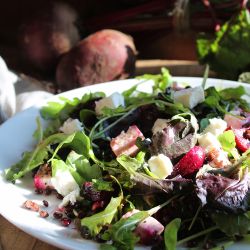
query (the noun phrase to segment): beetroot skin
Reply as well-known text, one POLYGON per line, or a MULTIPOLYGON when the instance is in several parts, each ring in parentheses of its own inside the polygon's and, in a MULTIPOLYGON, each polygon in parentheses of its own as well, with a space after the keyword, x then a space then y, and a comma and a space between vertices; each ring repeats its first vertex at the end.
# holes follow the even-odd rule
POLYGON ((78 17, 76 12, 68 5, 60 3, 49 3, 45 9, 40 9, 39 13, 34 13, 34 17, 33 17, 20 27, 19 41, 21 49, 25 62, 29 62, 30 65, 43 72, 53 72, 56 68, 60 56, 70 50, 80 39, 78 29, 75 24, 78 17))
POLYGON ((182 158, 180 160, 174 167, 174 171, 175 175, 179 174, 183 176, 184 177, 189 176, 198 171, 203 165, 205 158, 205 152, 203 148, 199 146, 195 146, 182 158))
POLYGON ((132 38, 121 32, 107 29, 99 31, 89 36, 83 40, 75 47, 72 50, 62 57, 57 68, 56 75, 56 79, 60 89, 63 90, 67 90, 82 86, 118 79, 124 79, 134 74, 136 57, 136 50, 132 38))

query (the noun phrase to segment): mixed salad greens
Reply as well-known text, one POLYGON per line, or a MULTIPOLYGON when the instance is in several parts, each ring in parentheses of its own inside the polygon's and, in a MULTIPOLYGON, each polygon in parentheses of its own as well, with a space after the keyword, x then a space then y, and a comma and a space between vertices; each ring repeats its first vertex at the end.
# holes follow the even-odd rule
POLYGON ((34 134, 37 144, 33 151, 24 153, 20 161, 6 170, 6 179, 14 182, 31 171, 33 175, 36 193, 57 192, 61 197, 58 213, 62 213, 69 218, 74 220, 83 238, 100 241, 100 249, 112 249, 131 250, 138 244, 149 245, 154 249, 174 249, 179 245, 200 249, 213 249, 227 246, 240 239, 249 237, 250 224, 249 193, 249 178, 248 169, 250 162, 249 154, 250 142, 250 104, 242 97, 247 94, 242 86, 219 90, 214 87, 205 88, 205 79, 202 86, 192 88, 188 86, 184 87, 173 81, 167 69, 163 69, 160 75, 145 75, 139 78, 140 82, 121 94, 115 93, 108 97, 102 92, 84 94, 81 98, 68 99, 61 97, 61 102, 50 102, 41 109, 41 116, 50 122, 44 131, 38 118, 37 129, 34 134), (138 91, 138 85, 149 80, 154 81, 152 93, 138 91))

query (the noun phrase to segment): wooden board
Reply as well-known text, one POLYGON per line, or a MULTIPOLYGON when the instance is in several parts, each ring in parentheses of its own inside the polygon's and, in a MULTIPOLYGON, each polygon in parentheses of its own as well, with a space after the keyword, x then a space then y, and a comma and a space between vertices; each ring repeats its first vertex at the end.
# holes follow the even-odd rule
POLYGON ((59 248, 54 247, 39 240, 27 234, 19 229, 13 225, 0 215, 0 250, 59 250, 59 248))

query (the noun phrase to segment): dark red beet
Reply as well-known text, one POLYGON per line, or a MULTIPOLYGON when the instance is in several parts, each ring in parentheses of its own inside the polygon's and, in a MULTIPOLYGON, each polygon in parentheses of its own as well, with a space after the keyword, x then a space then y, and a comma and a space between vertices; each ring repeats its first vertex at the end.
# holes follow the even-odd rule
POLYGON ((89 36, 83 40, 67 54, 63 56, 58 65, 56 75, 56 79, 59 86, 62 90, 67 90, 86 85, 120 79, 124 79, 133 75, 135 70, 136 50, 132 38, 123 33, 115 30, 101 30, 89 36))
POLYGON ((26 62, 27 60, 33 66, 42 71, 47 72, 52 72, 55 68, 60 56, 70 50, 80 39, 79 33, 77 28, 75 25, 77 18, 76 12, 68 5, 60 3, 48 3, 45 9, 40 10, 40 12, 35 14, 26 24, 23 24, 20 30, 19 40, 21 49, 26 62))

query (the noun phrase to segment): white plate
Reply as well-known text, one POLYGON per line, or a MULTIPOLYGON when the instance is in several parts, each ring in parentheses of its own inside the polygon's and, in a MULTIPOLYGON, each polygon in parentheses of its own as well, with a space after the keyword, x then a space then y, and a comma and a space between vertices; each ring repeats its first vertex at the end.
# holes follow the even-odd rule
MULTIPOLYGON (((31 178, 28 176, 19 181, 14 185, 5 181, 3 171, 7 168, 21 159, 22 152, 32 149, 34 142, 31 137, 36 127, 35 119, 39 114, 39 108, 43 104, 39 104, 35 107, 30 108, 18 114, 0 126, 0 213, 9 221, 27 233, 46 242, 58 247, 65 249, 81 250, 80 249, 94 250, 98 249, 98 244, 91 241, 82 239, 77 231, 73 228, 64 228, 51 216, 45 219, 41 218, 37 213, 26 210, 21 207, 24 201, 28 199, 34 200, 42 205, 42 200, 46 199, 50 205, 46 210, 51 213, 58 202, 54 197, 50 196, 45 197, 40 195, 34 194, 34 190, 31 178)), ((136 83, 136 80, 131 79, 100 84, 73 90, 60 94, 68 98, 80 97, 87 92, 103 91, 108 95, 116 91, 122 91, 130 87, 136 83)), ((207 86, 215 85, 220 88, 227 87, 236 87, 239 83, 229 81, 213 79, 208 79, 207 86)), ((179 82, 184 82, 193 86, 200 85, 202 81, 202 78, 180 77, 174 78, 179 82)), ((249 245, 242 243, 234 247, 241 250, 245 249, 249 249, 249 245)), ((250 94, 250 85, 242 84, 247 90, 250 94)), ((150 82, 143 86, 144 90, 149 88, 150 82)), ((52 100, 58 100, 58 96, 54 96, 52 100)), ((137 247, 137 249, 146 249, 142 247, 137 247)))

